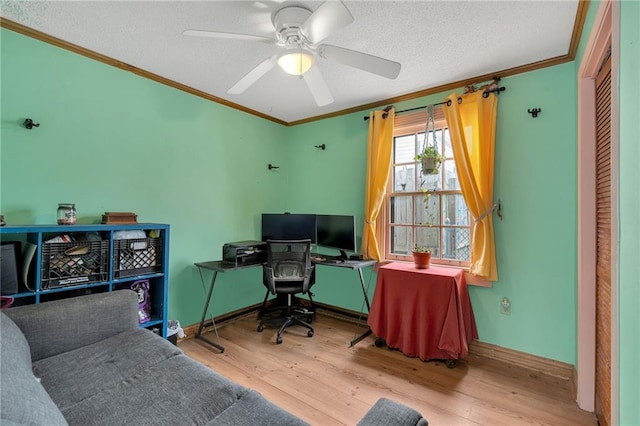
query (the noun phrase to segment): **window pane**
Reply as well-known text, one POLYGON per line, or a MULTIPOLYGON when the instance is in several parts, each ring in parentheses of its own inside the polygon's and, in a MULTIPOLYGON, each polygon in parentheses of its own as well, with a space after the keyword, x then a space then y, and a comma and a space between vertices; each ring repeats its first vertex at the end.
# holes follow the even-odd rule
POLYGON ((442 171, 442 167, 439 167, 437 174, 422 174, 422 167, 421 163, 417 163, 420 175, 419 174, 420 184, 420 190, 427 190, 431 191, 436 190, 441 190, 442 171))
POLYGON ((415 157, 415 135, 411 134, 411 135, 402 136, 394 138, 394 158, 393 163, 402 163, 413 162, 415 157))
POLYGON ((463 198, 462 194, 449 194, 445 195, 442 195, 442 209, 443 225, 456 225, 469 226, 470 223, 469 218, 469 213, 463 198))
POLYGON ((442 167, 444 171, 445 181, 445 190, 461 190, 460 186, 457 173, 455 162, 453 159, 443 160, 442 167))
POLYGON ((444 156, 447 158, 453 158, 453 150, 451 144, 450 134, 448 128, 447 128, 445 129, 444 130, 444 156))
POLYGON ((439 204, 440 196, 436 194, 427 193, 427 194, 415 196, 414 202, 415 204, 415 210, 416 224, 433 225, 440 226, 440 208, 439 204))
POLYGON ((412 240, 412 227, 395 226, 391 226, 390 230, 390 234, 391 254, 406 255, 411 253, 413 247, 412 240))
MULTIPOLYGON (((435 132, 429 131, 428 133, 427 146, 434 146, 434 141, 439 153, 442 154, 443 152, 443 138, 441 129, 436 129, 435 132), (435 142, 434 139, 434 134, 435 136, 435 142)), ((425 145, 424 138, 425 134, 424 132, 418 134, 418 138, 420 142, 418 149, 423 152, 425 145)))
POLYGON ((416 188, 415 165, 403 165, 401 166, 394 166, 393 171, 393 192, 415 192, 419 189, 416 188))
POLYGON ((442 154, 443 145, 442 142, 442 134, 441 130, 437 130, 434 132, 430 132, 429 139, 430 146, 434 144, 434 133, 435 135, 435 145, 440 153, 442 154))
POLYGON ((412 207, 412 196, 394 196, 390 198, 390 202, 391 206, 390 213, 390 222, 394 224, 412 224, 413 220, 412 207))
POLYGON ((457 228, 443 227, 443 258, 470 262, 470 232, 469 228, 457 228))
POLYGON ((422 132, 417 134, 417 143, 415 148, 416 152, 417 153, 422 151, 424 147, 424 132, 422 132))
POLYGON ((416 245, 427 248, 431 251, 433 257, 441 257, 439 248, 440 244, 440 239, 439 234, 440 228, 432 227, 417 227, 416 230, 416 245))

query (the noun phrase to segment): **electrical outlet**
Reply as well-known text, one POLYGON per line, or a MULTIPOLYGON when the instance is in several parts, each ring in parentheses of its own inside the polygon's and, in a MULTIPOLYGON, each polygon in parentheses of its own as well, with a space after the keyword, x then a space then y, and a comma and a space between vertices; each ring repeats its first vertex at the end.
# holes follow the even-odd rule
POLYGON ((500 303, 500 313, 504 315, 510 315, 511 313, 511 305, 510 301, 507 297, 503 297, 503 298, 500 303))

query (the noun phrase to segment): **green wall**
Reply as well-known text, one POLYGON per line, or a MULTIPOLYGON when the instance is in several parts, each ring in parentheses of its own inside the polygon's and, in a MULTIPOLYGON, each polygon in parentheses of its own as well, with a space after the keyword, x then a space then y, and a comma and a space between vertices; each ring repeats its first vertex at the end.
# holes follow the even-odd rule
MULTIPOLYGON (((260 212, 281 211, 355 214, 358 219, 358 234, 362 232, 367 123, 361 118, 367 113, 357 113, 288 128, 224 107, 2 29, 2 135, 1 210, 10 223, 53 223, 57 202, 76 202, 82 221, 96 221, 104 211, 134 210, 142 221, 171 223, 170 316, 187 325, 199 322, 204 290, 192 262, 220 258, 222 243, 258 237, 260 212), (16 125, 27 116, 42 124, 31 132, 16 125), (267 162, 279 165, 279 170, 267 171, 267 162), (325 151, 313 147, 321 143, 328 145, 325 151)), ((504 221, 495 223, 500 280, 491 288, 470 288, 481 341, 575 364, 576 174, 575 72, 573 64, 567 64, 504 79, 507 91, 500 95, 496 157, 496 198, 502 201, 504 221), (499 300, 509 296, 513 306, 511 316, 499 315, 499 300), (543 110, 535 120, 526 111, 535 106, 543 110)), ((220 275, 212 311, 216 315, 262 301, 264 293, 258 269, 220 275)), ((363 303, 357 275, 352 271, 319 269, 315 300, 361 311, 363 303)), ((399 104, 398 110, 440 101, 448 92, 399 104)), ((371 269, 363 272, 371 295, 377 278, 371 269)))
POLYGON ((576 160, 576 99, 574 69, 573 64, 569 63, 502 80, 508 89, 500 98, 496 146, 495 198, 501 199, 504 220, 495 224, 499 279, 492 289, 472 288, 471 293, 478 322, 483 332, 484 341, 568 363, 575 364, 576 314, 575 284, 576 280, 576 160), (511 299, 512 313, 509 317, 499 314, 499 302, 503 295, 511 299), (539 107, 543 110, 536 119, 527 113, 528 108, 539 107))
MULTIPOLYGON (((507 89, 499 98, 496 152, 495 198, 502 201, 504 221, 496 221, 496 240, 500 280, 491 288, 471 287, 470 292, 480 335, 482 341, 570 363, 575 364, 576 314, 575 284, 576 280, 576 129, 576 91, 573 62, 505 79, 501 82, 507 89), (506 295, 512 302, 512 314, 508 316, 499 314, 500 300, 506 295), (533 107, 542 107, 542 113, 535 120, 526 111, 533 107)), ((362 228, 364 176, 366 168, 366 149, 367 123, 363 119, 363 112, 293 127, 288 134, 295 164, 289 164, 294 176, 322 176, 323 187, 314 190, 310 197, 299 197, 306 189, 306 182, 293 178, 288 205, 292 210, 355 214, 359 217, 358 230, 362 228), (307 147, 326 142, 327 151, 312 152, 307 147)), ((356 277, 335 272, 330 281, 315 287, 319 300, 358 310, 361 305, 356 277)), ((397 110, 440 102, 449 92, 397 104, 397 110)))
POLYGON ((619 203, 620 214, 619 219, 619 317, 619 419, 621 425, 640 425, 640 392, 638 384, 640 380, 640 341, 639 337, 640 323, 640 287, 639 283, 640 271, 640 191, 637 186, 640 181, 640 172, 638 166, 640 162, 640 102, 638 97, 640 90, 640 4, 636 1, 620 1, 620 48, 619 93, 620 104, 619 203))
MULTIPOLYGON (((76 202, 80 223, 94 223, 106 211, 134 211, 139 221, 171 224, 169 315, 186 325, 199 322, 204 294, 194 262, 220 258, 224 242, 256 238, 260 230, 258 215, 265 210, 280 210, 285 202, 284 193, 277 189, 285 184, 284 176, 267 170, 267 162, 278 163, 285 154, 285 127, 208 101, 15 33, 2 29, 1 34, 1 185, 0 210, 10 224, 54 224, 58 202, 76 202), (28 131, 19 125, 28 116, 41 126, 28 131)), ((217 314, 261 302, 264 295, 263 287, 256 284, 261 272, 256 270, 221 277, 213 312, 217 314)))

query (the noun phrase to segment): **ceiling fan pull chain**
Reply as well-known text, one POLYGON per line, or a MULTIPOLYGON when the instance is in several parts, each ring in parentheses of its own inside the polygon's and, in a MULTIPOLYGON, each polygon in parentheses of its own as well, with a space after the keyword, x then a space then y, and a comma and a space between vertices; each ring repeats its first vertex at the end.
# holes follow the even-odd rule
POLYGON ((302 62, 303 49, 302 44, 299 40, 298 43, 298 47, 299 51, 300 59, 298 62, 299 68, 299 73, 301 77, 303 73, 304 75, 303 66, 303 60, 302 62))

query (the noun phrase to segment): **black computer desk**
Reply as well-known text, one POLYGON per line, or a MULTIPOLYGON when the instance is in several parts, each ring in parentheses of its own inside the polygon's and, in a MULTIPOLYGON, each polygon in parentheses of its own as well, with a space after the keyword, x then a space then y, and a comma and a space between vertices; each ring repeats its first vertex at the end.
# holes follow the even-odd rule
MULTIPOLYGON (((216 279, 219 272, 235 271, 241 269, 257 267, 262 267, 262 263, 255 263, 239 266, 232 263, 216 260, 217 261, 196 262, 194 264, 199 270, 201 280, 203 287, 205 286, 202 271, 203 269, 212 271, 213 273, 207 294, 202 315, 195 338, 199 339, 218 349, 223 354, 224 348, 221 344, 218 335, 218 343, 211 341, 202 335, 204 324, 211 300, 216 279)), ((368 313, 370 309, 370 304, 365 285, 362 269, 375 264, 376 260, 340 260, 327 256, 313 253, 312 257, 319 257, 318 261, 312 259, 312 263, 317 266, 327 266, 357 270, 367 310, 368 313)), ((368 336, 373 332, 368 327, 365 332, 351 341, 349 346, 353 346, 368 336)), ((214 319, 212 315, 212 322, 217 336, 217 328, 214 319)))

